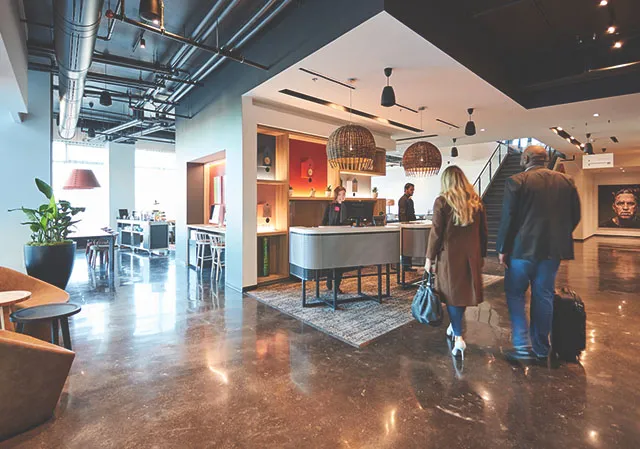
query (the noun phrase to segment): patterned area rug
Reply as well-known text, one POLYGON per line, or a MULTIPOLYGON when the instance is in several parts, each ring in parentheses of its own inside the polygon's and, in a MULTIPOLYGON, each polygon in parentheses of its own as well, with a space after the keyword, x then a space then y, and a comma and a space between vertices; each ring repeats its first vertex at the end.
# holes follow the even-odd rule
MULTIPOLYGON (((336 312, 329 307, 317 307, 303 308, 301 304, 301 282, 287 282, 257 289, 248 293, 248 295, 329 335, 355 347, 362 347, 397 328, 413 321, 410 307, 416 288, 403 289, 398 286, 392 276, 390 298, 383 299, 382 304, 372 301, 366 301, 341 304, 336 312)), ((362 292, 373 296, 377 294, 377 277, 362 277, 362 292)), ((345 293, 338 298, 348 298, 353 296, 357 290, 356 278, 344 279, 341 288, 345 293)), ((502 280, 503 276, 484 275, 484 286, 486 287, 502 280)), ((307 282, 307 301, 313 301, 315 293, 315 282, 307 282)), ((328 299, 330 297, 322 282, 321 287, 321 296, 328 299)))

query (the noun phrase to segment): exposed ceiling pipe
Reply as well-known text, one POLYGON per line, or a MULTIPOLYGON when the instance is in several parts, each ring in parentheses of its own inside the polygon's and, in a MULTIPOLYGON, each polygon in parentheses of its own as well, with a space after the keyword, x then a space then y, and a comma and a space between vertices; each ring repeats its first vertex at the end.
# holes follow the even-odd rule
MULTIPOLYGON (((108 26, 108 31, 106 36, 103 36, 97 35, 97 39, 99 39, 105 41, 110 41, 112 37, 115 26, 116 21, 114 20, 110 20, 108 26)), ((120 13, 122 9, 123 5, 123 0, 118 0, 115 10, 116 13, 120 13)))
MULTIPOLYGON (((129 58, 97 53, 94 53, 92 57, 92 62, 95 63, 111 65, 136 70, 148 71, 169 76, 173 76, 175 71, 169 67, 158 64, 153 64, 129 58)), ((30 55, 39 56, 49 56, 55 54, 55 50, 52 48, 35 44, 28 44, 28 50, 30 55)))
POLYGON ((99 136, 89 139, 90 142, 95 141, 101 140, 104 136, 116 133, 132 127, 140 125, 143 121, 140 119, 135 119, 130 121, 113 127, 102 131, 99 136))
POLYGON ((166 130, 173 128, 174 125, 164 125, 160 124, 145 129, 128 134, 123 135, 113 140, 115 143, 120 142, 128 139, 129 138, 133 138, 145 136, 149 134, 166 130))
POLYGON ((60 115, 58 127, 58 132, 63 139, 71 139, 75 134, 82 103, 84 86, 87 74, 92 61, 92 56, 100 23, 103 0, 54 0, 53 4, 54 14, 54 43, 57 62, 59 69, 59 83, 60 115))
POLYGON ((189 45, 208 52, 224 56, 236 62, 266 71, 270 68, 264 65, 247 59, 241 55, 237 55, 225 49, 200 43, 192 39, 170 32, 163 28, 159 28, 130 18, 123 14, 116 14, 109 9, 106 14, 108 18, 113 18, 151 33, 157 34, 166 38, 189 45))
MULTIPOLYGON (((227 13, 231 11, 232 7, 236 5, 238 1, 234 0, 213 23, 209 23, 220 8, 224 2, 224 0, 219 0, 216 3, 199 23, 191 34, 191 39, 195 40, 202 41, 217 27, 222 19, 220 17, 225 17, 227 13)), ((196 50, 192 47, 186 44, 183 44, 170 60, 169 65, 172 69, 179 71, 183 63, 185 57, 189 58, 191 52, 196 50), (185 56, 188 52, 189 56, 185 56)), ((159 89, 158 87, 146 90, 145 97, 153 97, 158 93, 159 89)), ((145 106, 145 101, 140 101, 136 106, 145 106)))
MULTIPOLYGON (((242 46, 280 13, 292 0, 285 0, 257 25, 255 23, 269 8, 274 3, 270 1, 266 3, 235 35, 231 37, 225 46, 229 48, 238 48, 242 46), (253 27, 252 31, 248 34, 236 44, 235 41, 247 30, 253 27)), ((191 79, 200 82, 203 80, 224 61, 224 58, 220 59, 218 55, 215 55, 201 65, 200 69, 193 74, 191 79)), ((176 102, 187 94, 193 87, 184 85, 177 88, 175 92, 169 96, 168 100, 176 102)))

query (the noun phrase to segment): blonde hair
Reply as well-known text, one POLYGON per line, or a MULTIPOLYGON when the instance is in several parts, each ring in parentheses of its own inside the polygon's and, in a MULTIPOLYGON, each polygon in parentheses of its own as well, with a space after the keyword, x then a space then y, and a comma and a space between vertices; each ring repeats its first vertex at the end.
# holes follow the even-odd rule
POLYGON ((450 166, 444 170, 441 180, 441 194, 453 210, 454 218, 454 224, 460 226, 468 226, 474 222, 474 214, 482 208, 482 200, 476 192, 461 169, 457 166, 450 166))

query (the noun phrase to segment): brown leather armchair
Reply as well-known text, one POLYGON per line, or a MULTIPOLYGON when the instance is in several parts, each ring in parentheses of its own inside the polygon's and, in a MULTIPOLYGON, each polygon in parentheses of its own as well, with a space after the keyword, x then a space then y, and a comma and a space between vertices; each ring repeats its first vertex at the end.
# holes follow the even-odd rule
MULTIPOLYGON (((31 291, 31 299, 14 305, 12 309, 17 310, 28 307, 51 303, 59 303, 68 302, 69 298, 69 294, 65 291, 57 287, 35 278, 14 270, 4 267, 0 267, 0 291, 21 290, 31 291)), ((46 340, 50 340, 50 326, 46 324, 25 326, 25 333, 46 340)), ((3 308, 5 316, 5 326, 7 330, 14 330, 14 325, 10 322, 9 317, 11 311, 9 307, 3 308)))
POLYGON ((53 415, 75 356, 74 352, 29 336, 0 329, 0 362, 2 366, 0 370, 0 441, 43 423, 53 415))

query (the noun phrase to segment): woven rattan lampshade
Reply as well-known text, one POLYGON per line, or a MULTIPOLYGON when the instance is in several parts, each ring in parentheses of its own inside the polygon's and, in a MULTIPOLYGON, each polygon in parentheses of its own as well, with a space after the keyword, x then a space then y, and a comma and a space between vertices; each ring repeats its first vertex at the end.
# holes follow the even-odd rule
POLYGON ((412 177, 421 177, 437 175, 442 165, 442 159, 441 154, 437 147, 429 142, 419 141, 408 147, 403 156, 402 163, 406 175, 412 177))
POLYGON ((348 170, 369 171, 373 170, 373 166, 376 149, 375 141, 371 132, 363 126, 353 124, 349 124, 336 129, 330 136, 327 143, 327 156, 331 167, 339 169, 348 170))

